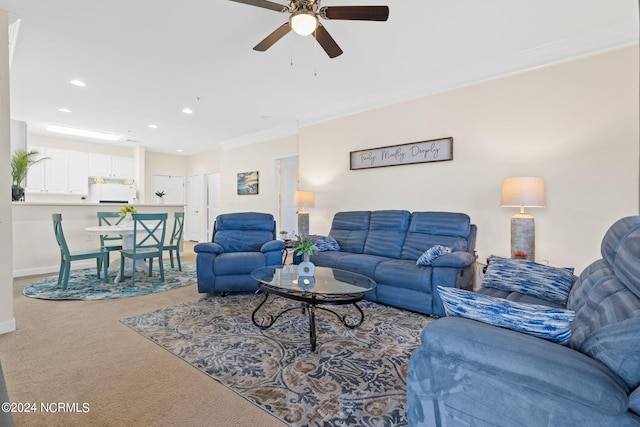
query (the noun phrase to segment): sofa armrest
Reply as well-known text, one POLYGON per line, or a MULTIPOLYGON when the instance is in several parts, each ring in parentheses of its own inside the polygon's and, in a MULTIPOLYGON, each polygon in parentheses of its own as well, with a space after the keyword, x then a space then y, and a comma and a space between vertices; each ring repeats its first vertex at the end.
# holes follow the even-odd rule
MULTIPOLYGON (((610 415, 618 415, 628 411, 628 389, 624 382, 600 362, 568 347, 525 334, 463 318, 447 317, 436 321, 423 330, 421 351, 428 352, 430 357, 446 360, 448 364, 458 364, 466 366, 477 372, 500 381, 489 381, 494 384, 502 384, 507 390, 515 384, 526 385, 527 392, 534 396, 540 394, 549 396, 558 401, 570 401, 610 415)), ((510 404, 517 405, 519 400, 531 399, 531 396, 518 395, 510 404)), ((459 386, 454 379, 453 387, 459 386)))
POLYGON ((277 251, 282 251, 285 247, 285 246, 284 242, 277 240, 273 240, 263 244, 260 249, 260 251, 264 253, 268 252, 277 251))
POLYGON ((216 243, 208 242, 203 242, 195 245, 193 250, 197 253, 211 253, 216 255, 224 252, 222 246, 216 243))
POLYGON ((463 268, 467 267, 471 265, 475 262, 475 257, 468 252, 461 251, 454 252, 443 254, 437 257, 432 263, 432 267, 444 267, 459 268, 463 268))

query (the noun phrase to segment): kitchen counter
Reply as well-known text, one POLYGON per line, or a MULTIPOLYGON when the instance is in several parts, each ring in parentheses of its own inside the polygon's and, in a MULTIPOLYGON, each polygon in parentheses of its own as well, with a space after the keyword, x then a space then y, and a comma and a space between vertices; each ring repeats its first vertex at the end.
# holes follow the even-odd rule
MULTIPOLYGON (((12 202, 13 226, 13 271, 14 277, 18 277, 46 273, 55 273, 59 272, 60 252, 54 234, 51 213, 62 213, 62 224, 66 240, 72 251, 95 248, 100 247, 99 236, 85 231, 86 227, 98 225, 97 212, 102 211, 118 211, 123 207, 123 203, 98 203, 82 202, 60 203, 38 202, 12 202)), ((173 213, 184 211, 184 204, 133 204, 140 213, 169 213, 166 235, 168 240, 173 227, 173 213)), ((95 263, 92 259, 86 262, 78 261, 72 263, 72 269, 89 267, 95 269, 95 263)), ((114 252, 113 256, 118 257, 114 252)))

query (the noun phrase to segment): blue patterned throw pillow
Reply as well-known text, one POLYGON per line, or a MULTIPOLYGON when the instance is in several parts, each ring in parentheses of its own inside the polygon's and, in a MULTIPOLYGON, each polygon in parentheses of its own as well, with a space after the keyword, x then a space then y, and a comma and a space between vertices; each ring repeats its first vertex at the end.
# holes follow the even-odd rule
POLYGON ((571 337, 571 323, 575 317, 575 311, 560 309, 539 305, 514 302, 503 299, 475 293, 455 288, 449 288, 438 286, 438 291, 443 303, 447 316, 462 317, 524 333, 565 345, 569 344, 571 337))
POLYGON ((516 259, 509 259, 496 256, 491 256, 481 287, 495 288, 508 292, 516 292, 550 301, 566 306, 569 293, 573 284, 573 268, 560 268, 552 267, 526 260, 516 259))
POLYGON ((452 249, 448 247, 440 245, 434 245, 426 251, 420 256, 416 262, 416 266, 426 266, 430 265, 436 258, 443 254, 450 253, 452 249))
POLYGON ((317 252, 332 251, 340 251, 339 245, 333 237, 329 236, 313 235, 309 235, 308 238, 313 241, 317 248, 317 252))

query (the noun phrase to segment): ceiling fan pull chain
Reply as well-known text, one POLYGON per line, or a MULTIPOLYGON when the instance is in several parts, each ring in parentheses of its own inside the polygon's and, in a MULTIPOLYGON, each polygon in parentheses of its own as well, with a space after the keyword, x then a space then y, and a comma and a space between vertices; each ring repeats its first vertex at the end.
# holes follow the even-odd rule
POLYGON ((316 40, 317 38, 317 26, 316 29, 314 31, 314 38, 313 42, 314 48, 314 77, 317 77, 317 46, 318 44, 316 40))

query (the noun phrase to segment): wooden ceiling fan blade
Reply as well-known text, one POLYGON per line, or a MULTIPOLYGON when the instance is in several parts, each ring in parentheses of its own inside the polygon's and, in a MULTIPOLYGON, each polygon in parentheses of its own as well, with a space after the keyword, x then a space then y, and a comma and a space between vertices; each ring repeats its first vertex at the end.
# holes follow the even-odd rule
POLYGON ((280 12, 288 12, 288 7, 280 4, 275 3, 265 0, 228 0, 249 5, 268 9, 280 12))
POLYGON ((253 48, 254 50, 259 51, 265 51, 278 41, 284 36, 289 33, 291 29, 289 23, 287 22, 282 25, 270 34, 253 48))
POLYGON ((389 14, 389 10, 388 6, 330 6, 326 7, 322 7, 319 12, 320 16, 327 19, 348 20, 387 21, 389 14))
POLYGON ((316 29, 317 30, 312 33, 318 42, 328 55, 330 58, 334 58, 344 53, 335 41, 325 28, 325 27, 320 24, 319 23, 316 29))

